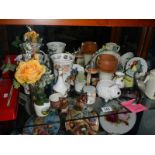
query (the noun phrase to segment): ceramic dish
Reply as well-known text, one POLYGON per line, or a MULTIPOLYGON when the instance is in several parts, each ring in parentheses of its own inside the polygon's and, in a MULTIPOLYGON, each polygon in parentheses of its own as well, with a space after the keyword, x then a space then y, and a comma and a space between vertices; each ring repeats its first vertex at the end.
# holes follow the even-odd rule
POLYGON ((66 124, 65 122, 66 131, 70 132, 71 134, 78 135, 92 135, 96 134, 99 128, 99 122, 98 117, 95 117, 87 119, 80 119, 80 118, 88 116, 97 116, 97 114, 95 112, 91 111, 91 112, 87 110, 87 111, 84 112, 78 111, 74 109, 73 109, 71 110, 70 110, 66 118, 66 124), (69 121, 67 120, 72 120, 70 119, 79 119, 77 120, 69 121))
POLYGON ((141 72, 136 74, 137 79, 138 78, 142 76, 145 76, 146 72, 147 74, 148 66, 146 62, 143 58, 137 57, 135 57, 131 59, 127 62, 126 66, 126 70, 130 68, 132 67, 130 66, 132 66, 134 62, 139 61, 140 61, 141 65, 142 72, 141 70, 141 72))
POLYGON ((57 113, 53 111, 54 112, 50 112, 48 116, 44 117, 40 117, 32 116, 26 121, 25 126, 26 128, 23 129, 23 134, 34 135, 54 135, 58 133, 60 126, 60 119, 57 113), (31 127, 26 127, 26 126, 30 126, 31 127), (41 125, 40 125, 38 124, 43 124, 41 125), (46 125, 42 125, 44 124, 46 125))
POLYGON ((102 128, 107 132, 111 134, 118 134, 118 135, 127 133, 128 132, 132 129, 135 124, 136 120, 136 114, 134 113, 128 113, 124 114, 120 114, 112 115, 104 116, 100 117, 100 123, 102 128))

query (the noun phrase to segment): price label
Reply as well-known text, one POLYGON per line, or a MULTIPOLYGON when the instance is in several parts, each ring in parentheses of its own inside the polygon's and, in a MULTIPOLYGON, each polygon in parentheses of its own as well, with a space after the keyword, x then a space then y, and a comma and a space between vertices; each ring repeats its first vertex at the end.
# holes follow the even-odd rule
POLYGON ((3 97, 6 98, 8 97, 8 93, 4 93, 3 97))
POLYGON ((113 109, 109 106, 105 107, 103 107, 101 108, 103 112, 111 112, 112 110, 113 109))

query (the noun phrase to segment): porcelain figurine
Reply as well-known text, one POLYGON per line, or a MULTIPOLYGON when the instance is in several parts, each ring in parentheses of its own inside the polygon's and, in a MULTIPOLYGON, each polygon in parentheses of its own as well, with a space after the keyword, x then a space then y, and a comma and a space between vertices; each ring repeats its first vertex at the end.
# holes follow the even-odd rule
POLYGON ((64 96, 68 95, 67 94, 68 87, 66 83, 64 81, 63 77, 63 73, 61 69, 59 69, 59 74, 58 79, 56 83, 53 87, 53 90, 57 92, 62 94, 64 96))
POLYGON ((117 84, 116 85, 114 81, 110 80, 100 80, 97 85, 97 88, 96 86, 98 96, 106 100, 104 101, 107 102, 112 99, 114 98, 118 98, 121 94, 121 91, 118 85, 117 84))

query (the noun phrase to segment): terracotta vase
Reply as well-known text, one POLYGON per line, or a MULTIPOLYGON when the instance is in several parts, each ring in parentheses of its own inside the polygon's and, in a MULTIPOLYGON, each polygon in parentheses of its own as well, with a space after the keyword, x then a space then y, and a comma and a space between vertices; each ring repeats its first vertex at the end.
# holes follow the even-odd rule
POLYGON ((116 72, 118 64, 118 59, 114 56, 110 54, 101 54, 103 55, 99 55, 96 62, 97 67, 99 70, 99 71, 103 72, 112 73, 116 72))

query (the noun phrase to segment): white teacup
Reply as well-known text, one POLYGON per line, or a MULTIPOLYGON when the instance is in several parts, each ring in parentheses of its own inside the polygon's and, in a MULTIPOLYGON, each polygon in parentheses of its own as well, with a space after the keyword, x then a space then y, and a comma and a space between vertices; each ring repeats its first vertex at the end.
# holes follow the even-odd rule
POLYGON ((113 52, 118 52, 120 50, 120 46, 115 43, 111 42, 109 42, 105 44, 105 48, 108 50, 115 51, 113 52))

